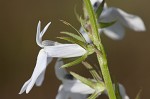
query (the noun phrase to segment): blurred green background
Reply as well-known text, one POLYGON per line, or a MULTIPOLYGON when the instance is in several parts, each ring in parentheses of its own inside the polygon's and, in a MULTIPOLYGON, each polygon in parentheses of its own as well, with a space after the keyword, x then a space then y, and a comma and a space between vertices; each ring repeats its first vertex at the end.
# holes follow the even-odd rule
MULTIPOLYGON (((34 87, 29 94, 25 94, 19 95, 18 93, 25 81, 29 79, 31 75, 35 65, 37 55, 40 49, 35 42, 36 28, 38 21, 41 20, 42 22, 42 27, 44 27, 50 20, 52 23, 46 34, 44 35, 44 39, 57 40, 55 37, 60 35, 60 31, 66 30, 73 31, 58 20, 62 19, 69 22, 77 28, 81 27, 76 18, 74 12, 74 7, 77 6, 77 10, 81 15, 82 11, 82 4, 81 0, 0 0, 0 47, 1 45, 0 52, 0 99, 55 99, 60 81, 57 80, 54 73, 54 60, 48 67, 46 72, 46 76, 43 85, 40 87, 34 87)), ((109 6, 118 7, 128 12, 133 14, 138 15, 144 20, 147 30, 146 32, 138 33, 128 29, 127 28, 125 37, 123 40, 117 41, 112 40, 104 35, 102 35, 103 42, 107 53, 109 63, 109 67, 112 75, 121 83, 126 87, 126 90, 131 99, 135 99, 135 96, 142 87, 142 99, 149 99, 150 77, 150 30, 150 16, 149 12, 150 6, 149 7, 150 0, 106 0, 109 6)), ((84 67, 77 66, 72 68, 72 70, 78 72, 82 72, 81 75, 89 75, 84 67)))

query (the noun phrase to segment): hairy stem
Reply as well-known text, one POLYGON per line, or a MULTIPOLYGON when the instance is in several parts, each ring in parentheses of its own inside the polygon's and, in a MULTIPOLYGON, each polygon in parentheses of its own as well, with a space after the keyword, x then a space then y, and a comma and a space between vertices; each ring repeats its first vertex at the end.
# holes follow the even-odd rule
POLYGON ((89 15, 89 19, 91 24, 93 39, 94 46, 95 44, 97 48, 101 53, 102 54, 97 53, 97 56, 99 64, 101 69, 105 84, 107 92, 108 92, 109 99, 116 99, 115 93, 113 87, 112 83, 111 78, 108 67, 107 60, 104 48, 101 42, 100 36, 98 30, 97 19, 92 6, 90 0, 84 0, 85 5, 88 13, 89 15))

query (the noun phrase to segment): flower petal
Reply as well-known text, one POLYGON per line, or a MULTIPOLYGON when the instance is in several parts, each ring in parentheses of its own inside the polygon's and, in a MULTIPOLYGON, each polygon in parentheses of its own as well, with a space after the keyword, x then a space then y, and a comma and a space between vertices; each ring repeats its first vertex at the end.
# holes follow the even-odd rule
POLYGON ((87 99, 87 96, 89 95, 77 93, 70 93, 69 95, 71 99, 87 99))
POLYGON ((47 30, 51 23, 50 21, 44 28, 41 32, 40 34, 41 38, 47 30))
POLYGON ((32 75, 30 79, 31 79, 31 80, 28 85, 26 91, 26 93, 29 93, 30 89, 31 90, 39 76, 42 74, 43 76, 43 73, 45 70, 47 66, 47 54, 42 48, 39 53, 37 58, 37 62, 32 75))
POLYGON ((69 92, 65 91, 63 85, 60 85, 57 96, 56 95, 56 99, 69 99, 69 92))
POLYGON ((81 30, 79 30, 82 35, 85 39, 87 43, 91 43, 91 41, 88 35, 84 30, 82 26, 80 29, 81 30))
POLYGON ((63 61, 62 62, 60 58, 58 58, 55 65, 55 71, 56 77, 60 80, 64 80, 66 74, 67 75, 68 74, 66 70, 63 68, 59 68, 64 64, 63 61))
MULTIPOLYGON (((46 67, 44 71, 43 69, 43 71, 39 76, 36 81, 36 86, 41 86, 41 85, 43 82, 45 75, 46 67)), ((48 57, 47 60, 47 65, 51 62, 53 58, 52 57, 48 57)))
POLYGON ((29 80, 25 82, 19 93, 20 94, 22 94, 26 89, 31 80, 30 78, 29 80))
POLYGON ((87 99, 87 96, 89 95, 77 93, 70 92, 70 90, 66 90, 66 89, 64 85, 60 85, 57 96, 56 95, 56 99, 87 99))
POLYGON ((125 31, 122 25, 118 22, 116 22, 116 23, 109 27, 105 28, 104 28, 101 30, 105 33, 104 34, 111 38, 115 40, 119 40, 123 38, 125 33, 125 31))
POLYGON ((59 44, 61 45, 49 46, 45 46, 44 49, 48 54, 49 57, 59 57, 63 58, 76 57, 84 55, 86 52, 86 50, 80 46, 76 44, 59 44))
POLYGON ((129 99, 129 98, 126 93, 125 89, 122 84, 119 84, 119 90, 122 97, 122 99, 129 99))
POLYGON ((48 23, 42 31, 41 33, 41 23, 40 20, 37 26, 36 42, 37 44, 38 45, 41 47, 45 47, 42 45, 42 37, 48 28, 51 23, 51 22, 48 23))
POLYGON ((40 33, 41 29, 40 31, 41 27, 41 21, 39 21, 37 27, 36 40, 37 45, 40 45, 38 46, 43 47, 42 44, 42 36, 41 38, 40 33))
POLYGON ((94 93, 95 90, 84 84, 80 81, 78 80, 64 80, 63 83, 64 89, 67 91, 69 91, 73 93, 87 94, 91 94, 94 93))
POLYGON ((118 16, 121 22, 127 27, 135 31, 145 31, 145 29, 146 31, 145 26, 141 18, 140 17, 135 15, 129 14, 120 9, 115 8, 113 9, 117 12, 115 13, 119 15, 118 16))
POLYGON ((100 16, 100 20, 101 19, 107 20, 107 22, 110 21, 110 22, 115 20, 116 19, 122 24, 131 29, 135 31, 145 31, 145 29, 146 31, 145 26, 141 18, 135 15, 129 14, 118 8, 111 7, 106 9, 103 11, 101 18, 100 16))
POLYGON ((45 77, 45 74, 46 68, 39 76, 36 81, 36 86, 41 86, 43 82, 45 77))

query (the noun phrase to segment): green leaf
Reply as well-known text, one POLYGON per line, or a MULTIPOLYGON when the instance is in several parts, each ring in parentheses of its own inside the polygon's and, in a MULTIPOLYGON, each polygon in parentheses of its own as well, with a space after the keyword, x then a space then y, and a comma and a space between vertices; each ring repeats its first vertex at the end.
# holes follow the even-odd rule
POLYGON ((61 32, 59 33, 65 34, 71 37, 80 41, 84 42, 84 40, 79 36, 73 33, 67 32, 61 32))
POLYGON ((60 60, 64 62, 64 63, 68 63, 75 60, 79 58, 80 57, 72 57, 70 58, 61 58, 60 60))
POLYGON ((97 81, 89 79, 88 79, 77 74, 73 72, 70 72, 70 74, 72 74, 75 78, 79 80, 83 83, 87 85, 95 90, 95 92, 100 93, 101 93, 105 90, 105 86, 103 82, 101 81, 97 81))
POLYGON ((99 95, 99 93, 95 92, 90 96, 89 95, 88 99, 96 99, 99 95))
POLYGON ((83 61, 82 63, 89 71, 95 80, 99 81, 102 80, 102 79, 93 67, 87 62, 85 62, 83 61))
POLYGON ((62 66, 61 67, 61 68, 70 67, 78 64, 85 60, 87 58, 87 54, 84 54, 84 55, 77 59, 69 63, 65 64, 62 66))
POLYGON ((86 43, 86 40, 85 39, 82 35, 76 28, 66 21, 62 20, 60 20, 60 21, 74 29, 80 36, 81 37, 82 37, 83 41, 84 39, 86 43))
POLYGON ((96 11, 96 12, 98 19, 101 14, 102 13, 105 2, 105 0, 103 0, 99 6, 96 11))
POLYGON ((106 22, 108 23, 103 22, 99 22, 100 29, 101 28, 105 28, 110 26, 114 24, 115 23, 117 22, 115 21, 111 21, 113 22, 106 22))
POLYGON ((135 99, 141 99, 141 96, 142 90, 143 89, 139 90, 138 94, 137 94, 135 99))
POLYGON ((57 38, 65 40, 72 43, 75 43, 81 46, 81 47, 86 48, 86 44, 84 42, 80 41, 75 38, 69 37, 57 37, 57 38))
POLYGON ((83 83, 87 85, 92 88, 94 88, 94 84, 95 85, 93 81, 84 77, 77 74, 73 72, 71 72, 69 73, 75 77, 75 78, 79 80, 83 83))
POLYGON ((96 99, 105 89, 104 83, 103 82, 99 82, 98 80, 98 82, 88 79, 77 74, 73 72, 71 72, 69 73, 75 77, 75 78, 79 80, 83 83, 92 88, 96 90, 95 91, 90 97, 87 98, 90 99, 96 99))

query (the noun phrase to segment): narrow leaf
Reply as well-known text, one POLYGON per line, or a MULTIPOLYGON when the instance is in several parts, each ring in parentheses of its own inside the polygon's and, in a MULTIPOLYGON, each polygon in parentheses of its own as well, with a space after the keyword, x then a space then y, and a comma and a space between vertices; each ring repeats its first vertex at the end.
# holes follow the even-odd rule
POLYGON ((84 40, 79 36, 73 33, 67 32, 62 32, 60 33, 65 34, 71 37, 80 41, 84 42, 84 40))
POLYGON ((142 89, 141 89, 136 96, 136 98, 134 99, 141 99, 141 97, 142 89))
POLYGON ((87 54, 84 54, 84 55, 77 59, 69 63, 65 64, 62 66, 61 67, 61 68, 70 67, 78 64, 85 60, 87 56, 87 54))
POLYGON ((96 11, 96 12, 98 19, 101 14, 102 13, 105 2, 105 0, 103 0, 99 6, 96 11))
POLYGON ((72 57, 70 58, 64 58, 60 59, 65 62, 63 63, 68 63, 75 60, 79 58, 80 57, 72 57))
POLYGON ((83 83, 87 85, 92 88, 93 88, 94 84, 95 83, 91 80, 77 74, 73 72, 71 72, 69 73, 75 77, 75 78, 79 80, 83 83))
POLYGON ((96 92, 94 93, 89 97, 87 98, 90 99, 96 99, 99 95, 100 94, 96 92))
POLYGON ((104 23, 106 22, 99 22, 99 26, 102 28, 105 28, 110 26, 114 24, 115 23, 117 22, 115 21, 111 21, 113 22, 104 23))
POLYGON ((82 63, 89 71, 95 80, 99 81, 103 79, 98 75, 98 74, 94 68, 87 62, 85 62, 83 61, 82 63))
MULTIPOLYGON (((66 21, 62 20, 60 20, 60 21, 74 29, 80 36, 81 37, 82 37, 84 41, 85 39, 84 38, 81 34, 76 28, 66 21)), ((87 41, 85 41, 85 42, 86 42, 87 41)))
POLYGON ((75 43, 81 46, 81 47, 86 48, 86 44, 84 42, 80 41, 75 38, 67 37, 57 37, 57 38, 65 40, 72 43, 75 43))
POLYGON ((70 72, 70 74, 72 74, 75 78, 79 80, 83 83, 96 90, 94 91, 98 93, 99 93, 99 94, 105 90, 105 87, 103 82, 96 81, 89 79, 88 79, 73 72, 70 72))

